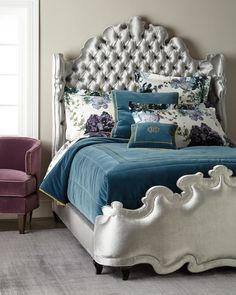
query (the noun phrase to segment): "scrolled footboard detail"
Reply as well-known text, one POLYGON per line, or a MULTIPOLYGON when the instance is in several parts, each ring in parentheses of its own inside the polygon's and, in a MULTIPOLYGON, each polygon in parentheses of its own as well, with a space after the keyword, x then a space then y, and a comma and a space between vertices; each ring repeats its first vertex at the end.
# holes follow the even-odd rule
POLYGON ((120 202, 114 202, 109 206, 103 207, 103 215, 97 217, 95 224, 94 237, 94 259, 102 265, 115 266, 130 266, 141 263, 151 264, 157 273, 164 274, 172 272, 180 268, 183 264, 188 263, 188 269, 192 272, 198 272, 221 266, 236 266, 236 177, 232 177, 232 171, 222 165, 216 165, 209 173, 210 178, 204 178, 202 173, 182 176, 177 182, 177 186, 182 190, 181 194, 174 193, 165 186, 156 186, 149 189, 142 200, 143 206, 136 210, 126 210, 120 202))

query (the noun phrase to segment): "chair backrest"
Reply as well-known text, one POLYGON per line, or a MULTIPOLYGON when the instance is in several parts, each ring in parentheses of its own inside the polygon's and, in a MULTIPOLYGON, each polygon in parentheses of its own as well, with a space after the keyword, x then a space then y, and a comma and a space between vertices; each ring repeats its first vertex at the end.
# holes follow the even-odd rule
POLYGON ((37 140, 35 139, 30 138, 26 137, 0 137, 0 168, 3 169, 13 169, 18 170, 25 171, 25 157, 26 151, 30 149, 37 140))

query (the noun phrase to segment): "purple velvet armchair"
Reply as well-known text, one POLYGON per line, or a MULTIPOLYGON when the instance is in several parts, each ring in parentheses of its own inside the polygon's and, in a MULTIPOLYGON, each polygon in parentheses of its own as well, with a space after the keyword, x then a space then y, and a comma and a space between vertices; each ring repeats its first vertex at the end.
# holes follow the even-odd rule
POLYGON ((41 145, 40 141, 32 138, 24 137, 0 137, 0 213, 18 213, 19 231, 22 235, 25 231, 27 215, 29 212, 29 223, 31 225, 32 211, 39 206, 38 185, 40 180, 41 162, 41 145))

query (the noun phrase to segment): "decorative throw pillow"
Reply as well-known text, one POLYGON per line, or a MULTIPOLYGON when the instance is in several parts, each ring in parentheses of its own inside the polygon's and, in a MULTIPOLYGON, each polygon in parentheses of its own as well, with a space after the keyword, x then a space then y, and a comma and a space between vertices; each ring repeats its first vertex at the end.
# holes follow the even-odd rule
POLYGON ((87 92, 72 88, 66 88, 64 93, 64 97, 66 117, 66 139, 70 141, 83 137, 90 136, 97 136, 110 137, 111 131, 114 125, 114 106, 112 100, 107 93, 87 92))
POLYGON ((174 149, 176 148, 175 141, 175 133, 177 126, 178 125, 170 124, 164 124, 157 122, 147 122, 143 123, 131 124, 131 136, 128 145, 129 148, 145 147, 148 148, 165 148, 174 149))
POLYGON ((136 103, 140 102, 148 104, 156 104, 159 108, 163 108, 163 105, 176 104, 178 100, 178 92, 166 93, 141 93, 128 91, 124 91, 120 90, 120 91, 115 90, 111 92, 115 107, 115 122, 116 120, 115 126, 112 131, 112 136, 115 137, 126 138, 130 138, 131 130, 131 125, 135 123, 130 110, 130 102, 132 101, 136 103))
POLYGON ((186 77, 171 77, 150 73, 141 72, 135 74, 136 79, 140 86, 140 92, 179 92, 179 97, 178 104, 184 106, 194 106, 207 101, 210 85, 210 77, 203 75, 197 75, 186 77))
POLYGON ((227 139, 225 134, 219 122, 216 117, 214 108, 206 108, 203 103, 197 107, 193 110, 176 109, 171 106, 164 110, 140 110, 140 103, 137 110, 134 107, 132 113, 135 123, 147 122, 151 121, 163 123, 174 124, 178 125, 176 132, 175 139, 177 148, 185 147, 191 145, 227 145, 227 139))

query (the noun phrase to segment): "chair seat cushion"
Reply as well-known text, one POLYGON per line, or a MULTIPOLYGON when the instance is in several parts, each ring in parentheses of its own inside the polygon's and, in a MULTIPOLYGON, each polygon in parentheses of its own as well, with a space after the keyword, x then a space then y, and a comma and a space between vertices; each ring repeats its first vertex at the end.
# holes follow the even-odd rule
POLYGON ((7 169, 0 169, 0 198, 1 196, 16 197, 24 197, 36 191, 36 179, 34 176, 28 175, 25 172, 17 170, 7 169))

